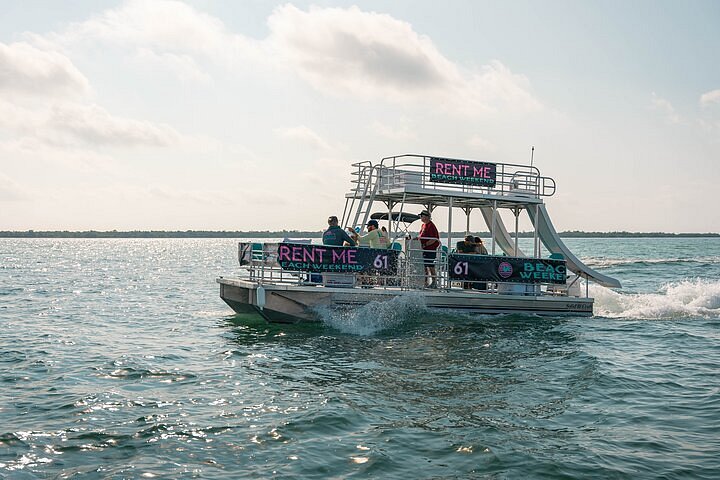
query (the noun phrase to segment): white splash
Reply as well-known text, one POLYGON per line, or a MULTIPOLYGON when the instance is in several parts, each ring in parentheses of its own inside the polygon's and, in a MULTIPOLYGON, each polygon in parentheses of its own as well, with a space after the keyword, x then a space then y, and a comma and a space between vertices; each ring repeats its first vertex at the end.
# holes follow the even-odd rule
POLYGON ((380 331, 400 325, 405 321, 426 311, 424 296, 419 292, 409 292, 385 301, 371 301, 364 305, 351 308, 340 308, 329 306, 320 307, 316 310, 323 323, 344 333, 348 333, 357 335, 370 336, 380 331))
POLYGON ((699 264, 697 263, 716 264, 720 263, 720 257, 716 256, 702 256, 700 257, 688 257, 666 258, 611 258, 589 257, 583 259, 583 262, 588 266, 595 268, 604 268, 624 266, 635 265, 683 264, 688 263, 699 264))
POLYGON ((591 296, 595 298, 595 314, 601 316, 619 318, 666 319, 693 317, 720 318, 720 281, 715 280, 696 279, 670 283, 663 286, 658 293, 638 294, 623 294, 598 286, 591 286, 590 290, 591 296))

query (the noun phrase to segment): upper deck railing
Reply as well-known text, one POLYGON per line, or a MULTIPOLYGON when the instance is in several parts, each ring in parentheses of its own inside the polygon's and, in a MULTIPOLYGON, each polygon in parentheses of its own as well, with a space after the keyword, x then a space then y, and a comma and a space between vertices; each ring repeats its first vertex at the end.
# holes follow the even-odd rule
POLYGON ((451 158, 411 154, 383 158, 379 164, 366 161, 353 164, 352 193, 358 196, 362 196, 378 183, 377 193, 389 192, 395 189, 414 187, 420 188, 425 192, 437 191, 443 194, 456 192, 465 194, 470 193, 500 196, 518 195, 535 198, 551 196, 556 192, 556 182, 550 177, 541 176, 537 168, 525 165, 482 162, 451 158), (481 178, 484 171, 487 178, 481 178))

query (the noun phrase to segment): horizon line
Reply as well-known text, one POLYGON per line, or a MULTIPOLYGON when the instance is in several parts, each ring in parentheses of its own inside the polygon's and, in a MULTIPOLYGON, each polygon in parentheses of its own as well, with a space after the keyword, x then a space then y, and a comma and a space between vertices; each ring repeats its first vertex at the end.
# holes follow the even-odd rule
MULTIPOLYGON (((0 238, 128 238, 161 238, 165 237, 182 238, 196 237, 205 238, 249 237, 297 236, 321 236, 323 230, 193 230, 81 230, 30 230, 8 230, 0 231, 0 238)), ((720 232, 664 232, 660 231, 646 232, 614 231, 595 231, 567 230, 558 233, 559 236, 572 237, 590 237, 594 236, 613 237, 713 237, 720 237, 720 232)), ((482 230, 473 232, 451 232, 458 235, 470 233, 482 236, 489 237, 491 232, 482 230)), ((534 236, 534 230, 517 232, 519 237, 525 237, 534 236)), ((447 231, 439 233, 447 235, 447 231)))

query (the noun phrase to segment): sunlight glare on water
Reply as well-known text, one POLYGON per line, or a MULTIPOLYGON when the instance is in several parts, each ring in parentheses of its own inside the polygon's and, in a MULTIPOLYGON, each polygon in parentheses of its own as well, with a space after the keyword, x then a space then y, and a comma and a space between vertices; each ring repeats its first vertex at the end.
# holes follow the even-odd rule
POLYGON ((420 293, 347 311, 321 310, 322 323, 303 325, 270 325, 254 314, 235 315, 220 299, 215 277, 237 275, 236 239, 114 239, 110 240, 0 239, 0 478, 30 478, 645 478, 720 479, 720 377, 720 242, 716 239, 568 239, 569 247, 603 273, 620 278, 625 288, 617 292, 593 285, 595 318, 552 318, 520 315, 482 316, 427 310, 420 293))

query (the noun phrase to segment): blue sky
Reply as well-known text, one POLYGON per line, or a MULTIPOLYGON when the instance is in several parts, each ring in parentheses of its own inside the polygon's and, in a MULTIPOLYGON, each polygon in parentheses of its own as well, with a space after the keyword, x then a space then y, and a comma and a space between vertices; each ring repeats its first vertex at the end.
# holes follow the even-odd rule
MULTIPOLYGON (((534 144, 536 166, 558 182, 558 192, 546 202, 558 230, 720 231, 717 203, 720 142, 720 3, 709 1, 547 1, 484 2, 480 1, 311 2, 230 1, 179 1, 0 1, 0 230, 50 229, 321 229, 327 215, 342 212, 352 162, 408 152, 524 164, 534 144)), ((483 229, 479 213, 473 216, 473 229, 483 229)))

